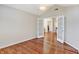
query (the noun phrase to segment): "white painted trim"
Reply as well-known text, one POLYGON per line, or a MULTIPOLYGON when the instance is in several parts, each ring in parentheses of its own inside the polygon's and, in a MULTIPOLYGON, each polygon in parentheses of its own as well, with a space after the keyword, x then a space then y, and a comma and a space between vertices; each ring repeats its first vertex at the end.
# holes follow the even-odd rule
POLYGON ((37 36, 37 38, 40 38, 45 36, 43 35, 39 35, 41 36, 37 36))
POLYGON ((66 43, 79 51, 79 48, 78 48, 66 41, 64 42, 66 43))
POLYGON ((64 41, 58 38, 57 39, 58 41, 62 43, 64 43, 64 41))
POLYGON ((5 48, 9 46, 13 45, 24 42, 25 41, 27 41, 35 38, 37 37, 34 37, 26 39, 22 40, 18 40, 17 42, 12 42, 3 46, 0 46, 0 50, 2 48, 5 48))

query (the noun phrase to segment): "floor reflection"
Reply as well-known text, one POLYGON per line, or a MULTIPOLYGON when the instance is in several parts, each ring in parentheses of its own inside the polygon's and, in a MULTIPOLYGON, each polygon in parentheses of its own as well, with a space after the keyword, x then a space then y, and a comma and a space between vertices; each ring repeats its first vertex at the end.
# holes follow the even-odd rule
POLYGON ((63 44, 59 42, 58 43, 56 36, 57 38, 57 34, 54 32, 47 32, 45 33, 44 42, 44 47, 43 45, 44 49, 43 47, 43 53, 47 54, 51 53, 49 54, 67 54, 65 53, 69 54, 72 53, 70 54, 74 53, 78 53, 76 52, 78 51, 73 48, 65 44, 63 44))
POLYGON ((78 50, 77 50, 65 43, 63 44, 57 41, 56 38, 57 34, 56 33, 48 32, 50 33, 45 33, 45 37, 43 38, 36 38, 26 41, 25 41, 21 43, 15 44, 4 48, 0 49, 0 54, 78 54, 78 50), (17 47, 18 47, 18 48, 17 49, 17 47))

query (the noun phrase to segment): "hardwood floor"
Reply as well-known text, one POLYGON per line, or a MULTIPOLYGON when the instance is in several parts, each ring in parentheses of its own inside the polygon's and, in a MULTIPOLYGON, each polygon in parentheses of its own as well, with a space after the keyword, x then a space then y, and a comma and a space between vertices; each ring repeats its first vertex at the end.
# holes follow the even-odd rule
POLYGON ((57 36, 56 38, 57 34, 53 32, 54 33, 50 32, 47 32, 49 33, 45 33, 44 42, 44 47, 45 45, 44 49, 45 53, 58 54, 77 54, 78 52, 78 50, 77 50, 66 43, 63 44, 58 41, 57 40, 57 36))
POLYGON ((0 53, 3 54, 38 54, 42 53, 43 49, 43 39, 34 39, 32 40, 31 40, 24 42, 11 46, 10 46, 6 48, 0 49, 0 53))
POLYGON ((38 38, 27 41, 14 45, 1 49, 0 50, 0 54, 78 54, 78 51, 72 47, 65 43, 63 44, 57 41, 56 38, 55 33, 50 33, 48 34, 49 33, 45 34, 45 38, 44 39, 42 38, 36 39, 38 38))

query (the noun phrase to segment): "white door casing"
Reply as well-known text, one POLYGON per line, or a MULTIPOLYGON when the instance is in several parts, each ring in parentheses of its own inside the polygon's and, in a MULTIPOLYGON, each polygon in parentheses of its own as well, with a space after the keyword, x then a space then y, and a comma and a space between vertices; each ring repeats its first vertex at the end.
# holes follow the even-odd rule
POLYGON ((38 19, 37 22, 37 38, 44 37, 44 28, 43 23, 43 19, 38 19))
POLYGON ((58 25, 57 34, 57 40, 62 43, 64 43, 64 16, 59 16, 57 17, 58 21, 58 25))

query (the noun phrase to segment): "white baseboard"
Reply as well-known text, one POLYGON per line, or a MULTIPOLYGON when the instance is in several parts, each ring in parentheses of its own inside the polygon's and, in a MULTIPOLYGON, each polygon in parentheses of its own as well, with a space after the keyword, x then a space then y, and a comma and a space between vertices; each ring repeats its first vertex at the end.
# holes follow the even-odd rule
POLYGON ((45 37, 42 35, 41 36, 37 36, 37 38, 45 37))
POLYGON ((66 41, 64 42, 66 43, 79 51, 79 48, 78 48, 66 41))
POLYGON ((64 41, 58 38, 57 39, 58 41, 62 43, 64 43, 64 41))
POLYGON ((17 42, 11 42, 5 45, 1 46, 0 45, 0 49, 8 47, 12 45, 13 45, 24 42, 25 41, 27 41, 35 38, 37 37, 33 37, 31 38, 26 39, 15 41, 17 42))

